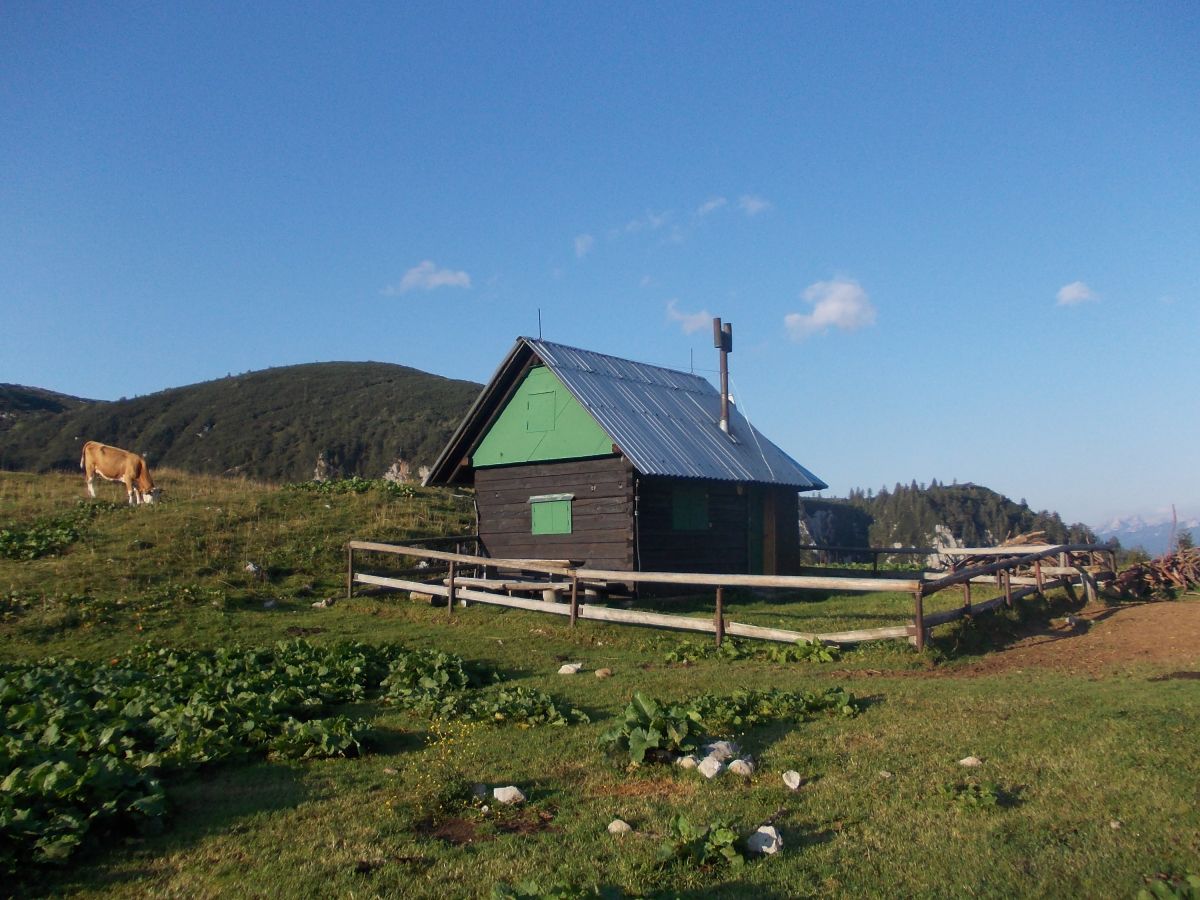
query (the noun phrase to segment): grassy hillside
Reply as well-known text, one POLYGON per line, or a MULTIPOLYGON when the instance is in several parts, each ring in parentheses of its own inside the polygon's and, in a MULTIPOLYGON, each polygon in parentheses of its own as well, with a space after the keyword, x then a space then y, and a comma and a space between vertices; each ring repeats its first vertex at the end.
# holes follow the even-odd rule
MULTIPOLYGON (((323 494, 164 471, 165 501, 157 507, 80 506, 78 477, 0 473, 0 534, 20 532, 35 549, 60 540, 57 552, 31 559, 0 557, 0 680, 17 672, 29 685, 63 671, 163 692, 190 667, 225 671, 242 659, 274 675, 258 692, 240 693, 237 679, 193 694, 173 734, 196 754, 187 765, 162 760, 157 784, 130 781, 126 791, 162 788, 136 819, 103 823, 60 864, 26 862, 4 884, 14 894, 97 897, 257 895, 467 897, 515 896, 515 885, 568 886, 553 896, 651 896, 788 898, 810 896, 1133 896, 1159 874, 1178 878, 1200 868, 1200 814, 1194 802, 1200 762, 1188 749, 1200 723, 1200 681, 1149 679, 1166 671, 1148 656, 1098 675, 1044 669, 973 671, 961 650, 1000 630, 942 628, 924 656, 899 643, 863 648, 831 663, 780 662, 753 651, 713 658, 682 635, 582 622, 573 630, 559 617, 477 606, 453 611, 389 595, 365 595, 319 610, 313 601, 342 594, 345 541, 352 537, 393 539, 469 528, 469 502, 444 492, 323 494), (724 726, 756 759, 754 777, 721 776, 711 782, 675 766, 615 764, 600 748, 601 734, 620 725, 633 692, 692 703, 707 695, 727 705, 736 689, 823 693, 842 685, 861 696, 858 715, 779 717, 779 697, 754 711, 767 722, 724 726), (446 653, 431 673, 452 674, 455 653, 473 670, 499 670, 505 682, 461 691, 464 699, 549 695, 561 711, 580 710, 558 726, 463 718, 463 706, 422 707, 416 684, 399 679, 397 644, 446 653), (223 755, 217 737, 256 733, 270 721, 235 711, 296 690, 308 672, 323 680, 306 714, 336 730, 365 719, 361 756, 295 759, 312 735, 300 724, 264 748, 223 755), (719 852, 725 832, 697 833, 721 821, 741 838, 769 819, 784 834, 781 854, 732 866, 719 852), (472 783, 520 786, 529 801, 517 810, 471 798, 472 783), (354 694, 352 681, 390 671, 391 686, 354 694), (49 655, 83 659, 72 667, 12 668, 49 655), (634 833, 612 837, 606 827, 617 816, 633 825, 634 833), (564 659, 586 664, 579 676, 554 674, 564 659), (780 779, 791 768, 806 780, 794 793, 780 779), (984 760, 979 770, 958 766, 970 754, 984 760), (614 673, 602 681, 589 672, 602 666, 614 673), (232 648, 265 648, 248 658, 232 648)), ((739 621, 835 620, 905 615, 907 598, 810 595, 788 602, 733 594, 729 616, 739 621)), ((57 701, 60 690, 3 692, 3 729, 21 729, 40 700, 57 701)), ((0 794, 0 834, 29 826, 6 802, 0 794)), ((115 749, 145 737, 136 730, 103 734, 115 749)), ((40 735, 46 749, 65 739, 57 727, 40 735)), ((68 797, 74 788, 59 776, 52 789, 68 797)))
MULTIPOLYGON (((154 467, 169 466, 210 474, 240 474, 260 479, 292 481, 311 479, 318 456, 323 453, 334 472, 378 477, 400 456, 416 468, 433 460, 479 391, 478 384, 441 378, 406 367, 381 363, 321 363, 269 369, 114 402, 71 402, 76 398, 46 399, 41 407, 9 419, 0 436, 0 469, 35 471, 77 469, 83 441, 96 440, 143 453, 154 467)), ((13 388, 0 402, 29 404, 44 392, 13 388)))

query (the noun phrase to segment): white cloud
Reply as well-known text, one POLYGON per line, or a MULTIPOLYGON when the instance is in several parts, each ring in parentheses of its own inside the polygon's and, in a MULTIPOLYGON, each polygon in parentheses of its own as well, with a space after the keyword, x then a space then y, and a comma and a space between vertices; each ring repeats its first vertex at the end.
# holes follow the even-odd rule
POLYGON ((408 270, 397 284, 386 286, 381 293, 388 296, 397 296, 415 290, 427 291, 442 287, 471 288, 471 278, 466 271, 456 271, 445 268, 438 268, 431 260, 426 260, 408 270))
POLYGON ((1076 281, 1061 287, 1057 293, 1057 306, 1069 306, 1098 299, 1097 295, 1083 281, 1076 281))
POLYGON ((679 323, 682 330, 685 334, 690 334, 710 326, 713 316, 706 310, 701 310, 695 313, 688 313, 678 310, 678 299, 671 299, 667 304, 666 312, 668 317, 671 321, 679 323))
POLYGON ((648 210, 644 215, 627 223, 625 227, 625 232, 636 232, 644 230, 656 230, 660 228, 668 222, 671 214, 670 211, 656 212, 648 210))
POLYGON ((771 207, 771 203, 762 197, 755 195, 742 195, 739 199, 738 204, 741 210, 749 217, 755 216, 771 207))
POLYGON ((575 237, 574 242, 575 256, 581 259, 590 253, 596 243, 593 235, 584 233, 575 237))
POLYGON ((832 328, 845 331, 854 331, 875 323, 876 311, 867 293, 856 281, 847 279, 836 279, 830 281, 816 282, 804 291, 804 300, 813 306, 810 313, 792 313, 785 316, 785 326, 791 339, 799 341, 815 333, 822 333, 832 328))
POLYGON ((721 195, 710 199, 699 206, 695 214, 699 217, 704 217, 724 207, 727 203, 727 199, 721 195))

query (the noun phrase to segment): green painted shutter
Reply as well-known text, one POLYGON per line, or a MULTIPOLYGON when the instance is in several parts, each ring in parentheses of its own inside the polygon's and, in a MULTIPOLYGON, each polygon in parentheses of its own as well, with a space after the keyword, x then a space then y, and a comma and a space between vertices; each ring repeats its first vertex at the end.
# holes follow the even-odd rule
POLYGON ((532 534, 570 534, 572 530, 572 497, 568 495, 549 495, 542 497, 530 497, 532 534))
POLYGON ((703 484, 682 483, 672 486, 672 528, 677 531, 700 531, 709 529, 708 491, 703 484))

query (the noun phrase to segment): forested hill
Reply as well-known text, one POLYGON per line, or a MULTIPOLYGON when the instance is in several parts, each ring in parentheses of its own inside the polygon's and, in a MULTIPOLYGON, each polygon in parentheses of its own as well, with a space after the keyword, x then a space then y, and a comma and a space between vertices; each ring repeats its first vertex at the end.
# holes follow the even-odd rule
POLYGON ((938 528, 945 529, 961 546, 987 546, 1000 543, 1008 536, 1033 531, 1045 531, 1048 541, 1088 543, 1097 540, 1091 529, 1082 524, 1066 525, 1057 512, 1033 511, 1023 499, 1018 503, 988 488, 973 484, 945 485, 934 480, 930 485, 897 485, 891 490, 884 488, 877 493, 855 489, 843 500, 802 499, 802 519, 809 532, 808 539, 823 546, 933 546, 939 539, 938 528))
POLYGON ((399 365, 370 362, 327 362, 268 369, 117 401, 89 401, 6 384, 0 394, 0 468, 28 470, 77 469, 84 441, 96 440, 140 452, 154 465, 215 474, 242 474, 259 479, 291 481, 312 479, 318 457, 325 457, 330 474, 380 476, 400 457, 409 463, 414 477, 420 465, 431 464, 482 387, 475 383, 448 379, 399 365))

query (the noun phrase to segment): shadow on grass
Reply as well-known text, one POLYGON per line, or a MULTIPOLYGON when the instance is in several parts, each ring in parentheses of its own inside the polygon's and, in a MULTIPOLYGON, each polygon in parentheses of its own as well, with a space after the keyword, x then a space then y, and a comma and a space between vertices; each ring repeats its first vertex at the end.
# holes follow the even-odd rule
POLYGON ((258 761, 248 764, 223 764, 165 781, 169 809, 164 833, 144 838, 120 832, 89 842, 86 850, 71 858, 70 869, 34 871, 28 868, 29 879, 7 888, 17 888, 15 896, 35 896, 69 894, 81 889, 103 893, 153 877, 159 871, 155 862, 186 850, 209 835, 250 833, 253 827, 246 821, 263 814, 296 808, 311 797, 303 781, 303 771, 293 766, 258 761), (137 854, 132 863, 128 855, 111 853, 115 845, 137 854))

